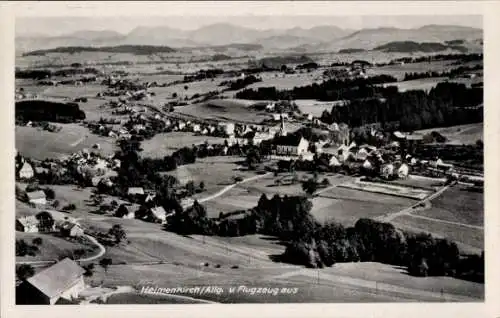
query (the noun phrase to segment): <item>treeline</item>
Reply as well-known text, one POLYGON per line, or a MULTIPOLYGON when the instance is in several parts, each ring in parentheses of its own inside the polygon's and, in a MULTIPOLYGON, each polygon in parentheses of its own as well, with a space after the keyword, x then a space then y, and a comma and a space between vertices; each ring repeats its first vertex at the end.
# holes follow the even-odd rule
POLYGON ((449 47, 441 43, 435 42, 426 42, 420 43, 412 41, 395 41, 377 47, 373 49, 377 51, 392 52, 408 52, 406 53, 415 52, 434 52, 445 51, 449 47))
POLYGON ((382 124, 399 121, 399 129, 410 131, 428 128, 476 123, 483 121, 483 107, 474 107, 483 103, 483 88, 467 88, 464 84, 450 83, 444 82, 439 84, 428 92, 417 90, 398 92, 396 87, 388 87, 380 91, 384 99, 375 98, 362 100, 358 99, 352 100, 346 107, 333 107, 330 112, 326 111, 321 115, 321 120, 326 123, 343 122, 352 127, 357 127, 369 124, 378 123, 382 124))
POLYGON ((15 107, 16 121, 28 122, 29 121, 45 121, 67 123, 85 119, 86 117, 84 112, 80 110, 78 104, 74 103, 63 103, 38 100, 17 101, 15 107))
POLYGON ((456 60, 455 64, 462 64, 466 62, 477 61, 483 61, 483 54, 475 53, 469 54, 440 54, 428 56, 414 57, 405 57, 392 60, 389 64, 394 64, 402 62, 407 63, 417 63, 424 62, 439 61, 456 60))
POLYGON ((74 75, 85 74, 100 74, 100 71, 95 68, 91 67, 74 67, 70 68, 66 68, 58 70, 49 70, 45 69, 35 70, 27 69, 29 70, 16 70, 15 74, 15 78, 22 79, 35 79, 37 80, 49 78, 56 76, 61 76, 65 77, 74 75))
POLYGON ((446 77, 453 78, 462 75, 467 72, 475 71, 484 69, 482 65, 474 65, 476 66, 467 67, 463 66, 461 67, 455 68, 449 71, 437 72, 433 71, 425 72, 421 72, 405 73, 403 81, 413 80, 417 79, 437 77, 446 77))
POLYGON ((341 80, 337 79, 331 79, 318 84, 315 83, 310 85, 299 87, 295 87, 291 90, 278 90, 274 87, 261 87, 257 89, 246 89, 236 93, 235 97, 240 99, 261 100, 277 100, 300 99, 314 99, 324 101, 332 101, 344 99, 367 98, 376 96, 384 89, 381 87, 373 86, 379 84, 397 82, 397 79, 388 75, 379 75, 367 79, 361 78, 341 80))
POLYGON ((120 53, 129 53, 137 55, 148 55, 160 53, 170 53, 176 51, 170 47, 166 46, 138 45, 120 45, 118 46, 88 47, 89 46, 79 46, 59 47, 51 49, 41 50, 37 50, 29 52, 23 54, 23 56, 40 55, 51 53, 65 53, 72 54, 84 52, 97 52, 120 53))
POLYGON ((166 226, 166 230, 173 231, 183 235, 196 234, 227 236, 238 236, 258 233, 274 236, 286 243, 287 247, 284 253, 275 260, 314 267, 330 266, 339 262, 354 262, 361 261, 378 262, 407 267, 410 274, 418 276, 440 276, 445 275, 482 281, 484 277, 484 254, 462 259, 456 244, 446 239, 439 239, 427 234, 419 234, 407 233, 395 228, 392 224, 377 222, 370 219, 359 219, 353 227, 346 227, 336 223, 319 224, 310 213, 313 204, 306 198, 299 196, 281 196, 277 194, 269 199, 263 193, 256 207, 248 211, 239 219, 222 217, 218 220, 207 218, 205 208, 197 202, 185 211, 177 211, 166 226))
POLYGON ((228 81, 220 82, 222 83, 218 86, 227 86, 229 90, 238 90, 257 82, 262 82, 262 79, 253 75, 250 75, 243 78, 238 79, 234 81, 228 81))
POLYGON ((212 79, 224 73, 224 70, 220 69, 210 69, 206 70, 200 70, 194 74, 192 75, 185 75, 183 81, 184 83, 196 81, 199 81, 207 79, 212 79))

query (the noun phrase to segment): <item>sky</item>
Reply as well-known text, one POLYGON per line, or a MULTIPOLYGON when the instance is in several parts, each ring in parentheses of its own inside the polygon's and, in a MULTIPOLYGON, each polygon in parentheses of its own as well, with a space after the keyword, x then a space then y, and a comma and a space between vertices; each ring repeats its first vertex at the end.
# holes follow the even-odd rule
POLYGON ((430 24, 459 25, 481 28, 483 24, 482 13, 477 6, 464 6, 459 2, 431 2, 415 5, 415 2, 400 2, 378 3, 374 1, 364 3, 328 2, 240 2, 236 3, 228 1, 204 3, 196 2, 108 2, 101 1, 88 3, 74 2, 20 2, 15 4, 14 8, 16 20, 16 35, 60 35, 82 30, 111 30, 126 34, 138 26, 167 26, 182 29, 195 29, 215 23, 228 23, 258 29, 278 29, 299 27, 306 28, 324 25, 334 25, 348 29, 355 29, 385 27, 412 28, 430 24), (409 11, 416 15, 408 15, 409 11))

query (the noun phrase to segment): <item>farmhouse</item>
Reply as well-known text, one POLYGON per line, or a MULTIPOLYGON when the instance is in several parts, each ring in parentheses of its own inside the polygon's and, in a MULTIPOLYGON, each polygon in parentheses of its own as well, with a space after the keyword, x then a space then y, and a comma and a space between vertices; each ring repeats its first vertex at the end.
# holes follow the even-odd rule
POLYGON ((144 189, 141 187, 129 187, 128 190, 127 194, 130 196, 135 196, 144 195, 144 189))
POLYGON ((16 304, 46 304, 53 305, 61 299, 68 300, 72 300, 78 297, 80 292, 85 289, 85 284, 83 278, 84 269, 80 267, 77 263, 72 260, 66 258, 61 261, 29 278, 19 286, 16 292, 16 304))
POLYGON ((218 125, 221 130, 224 134, 229 135, 227 136, 234 134, 235 129, 235 125, 236 124, 227 122, 228 123, 219 123, 218 125))
POLYGON ((306 153, 309 147, 309 143, 306 139, 301 136, 291 135, 287 135, 285 136, 280 136, 273 140, 275 145, 276 145, 275 152, 276 155, 294 156, 298 156, 306 153))
POLYGON ((41 190, 36 190, 38 191, 27 192, 26 195, 28 202, 32 204, 39 205, 44 205, 47 203, 46 196, 45 192, 41 190))
POLYGON ((16 222, 16 231, 32 233, 38 232, 38 223, 39 225, 38 219, 34 216, 28 216, 26 217, 22 217, 17 219, 16 222))
POLYGON ((409 168, 408 165, 404 164, 400 164, 402 165, 398 168, 398 176, 400 179, 404 179, 408 177, 409 172, 409 168))
POLYGON ((34 176, 34 172, 33 168, 29 163, 25 162, 24 163, 19 171, 19 178, 24 179, 30 179, 34 176))
POLYGON ((162 206, 156 206, 158 207, 151 208, 151 212, 155 219, 161 222, 161 223, 165 223, 166 221, 166 216, 167 216, 166 212, 162 206))
POLYGON ((81 227, 81 226, 75 223, 68 221, 64 221, 60 223, 56 226, 59 228, 60 232, 63 236, 70 237, 77 237, 82 236, 84 235, 84 231, 81 227))

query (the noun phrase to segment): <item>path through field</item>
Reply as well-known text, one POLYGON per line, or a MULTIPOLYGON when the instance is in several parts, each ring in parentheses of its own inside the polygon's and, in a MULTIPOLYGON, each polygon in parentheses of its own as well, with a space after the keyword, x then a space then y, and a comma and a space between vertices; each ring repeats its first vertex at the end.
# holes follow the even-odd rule
MULTIPOLYGON (((269 172, 268 173, 260 175, 253 176, 242 180, 243 181, 237 182, 235 183, 227 186, 215 194, 196 200, 200 203, 209 201, 214 199, 222 195, 235 187, 244 183, 256 180, 261 178, 266 177, 272 174, 273 173, 269 172)), ((184 209, 192 205, 193 204, 189 203, 183 206, 184 209)))

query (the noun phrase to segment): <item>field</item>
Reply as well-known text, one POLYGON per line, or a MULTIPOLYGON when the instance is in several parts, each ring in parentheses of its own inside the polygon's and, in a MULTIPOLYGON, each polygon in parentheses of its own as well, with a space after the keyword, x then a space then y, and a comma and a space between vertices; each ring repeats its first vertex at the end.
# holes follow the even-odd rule
POLYGON ((431 201, 431 209, 420 211, 418 214, 423 216, 471 225, 483 226, 484 222, 484 197, 482 193, 467 191, 466 187, 458 185, 448 189, 439 197, 431 201))
POLYGON ((473 229, 468 227, 444 223, 437 221, 418 218, 403 215, 395 218, 392 222, 398 227, 416 232, 423 232, 430 233, 439 237, 444 237, 455 241, 463 252, 481 253, 479 252, 484 249, 484 231, 479 229, 473 229))
POLYGON ((369 192, 378 193, 403 197, 412 199, 421 200, 431 194, 432 192, 424 189, 414 188, 394 184, 386 183, 376 182, 354 181, 349 183, 344 184, 341 186, 351 189, 369 192))
POLYGON ((447 81, 447 78, 441 77, 435 78, 428 78, 412 80, 394 83, 387 83, 382 85, 385 87, 392 86, 396 86, 400 92, 411 90, 421 90, 428 91, 433 88, 439 83, 442 82, 447 81))
POLYGON ((320 194, 320 196, 313 199, 313 208, 311 212, 319 222, 333 221, 341 223, 347 226, 353 226, 357 220, 361 218, 373 218, 384 214, 398 211, 407 207, 416 202, 410 199, 399 197, 373 193, 337 187, 320 194))
POLYGON ((379 67, 369 68, 367 71, 367 75, 389 75, 395 77, 399 80, 403 80, 405 73, 419 73, 432 71, 433 72, 439 72, 448 71, 459 66, 453 65, 450 64, 454 61, 433 61, 429 62, 412 63, 401 65, 388 65, 379 67))
POLYGON ((312 116, 320 118, 322 114, 325 110, 326 111, 330 112, 334 106, 341 104, 344 101, 334 102, 324 102, 313 100, 296 100, 295 102, 299 108, 302 113, 314 115, 312 116))
POLYGON ((238 122, 254 124, 260 123, 263 119, 270 119, 270 115, 267 113, 248 109, 249 104, 247 101, 233 100, 214 100, 204 103, 195 104, 186 106, 176 107, 175 112, 195 118, 227 121, 228 120, 238 122))
MULTIPOLYGON (((224 157, 215 157, 197 158, 196 163, 185 165, 177 169, 183 169, 192 181, 198 186, 200 182, 204 181, 206 191, 200 194, 195 195, 195 197, 204 197, 214 193, 235 182, 233 178, 239 176, 244 179, 255 175, 255 172, 244 170, 246 169, 241 169, 240 163, 243 158, 237 157, 222 156, 224 157)), ((177 176, 177 171, 172 171, 163 173, 177 176)))
POLYGON ((260 87, 268 87, 273 86, 279 90, 292 89, 296 87, 311 85, 313 83, 318 82, 317 78, 321 76, 323 70, 318 70, 308 73, 286 74, 286 75, 281 72, 266 72, 259 75, 262 79, 262 82, 253 83, 245 88, 256 89, 260 87))
POLYGON ((421 130, 417 132, 424 134, 429 133, 433 131, 437 131, 448 139, 446 143, 449 144, 461 145, 464 144, 475 144, 477 140, 484 140, 484 126, 483 123, 473 124, 456 126, 430 129, 421 130))
POLYGON ((161 133, 148 140, 143 141, 141 144, 142 149, 141 156, 155 158, 162 158, 165 156, 170 155, 177 150, 184 147, 190 147, 193 145, 197 145, 205 143, 206 141, 210 144, 224 144, 224 138, 205 136, 182 132, 170 132, 168 133, 161 133))
POLYGON ((16 261, 47 261, 60 259, 59 257, 67 255, 77 249, 84 249, 85 253, 82 257, 94 256, 96 247, 87 241, 78 241, 74 240, 70 241, 64 238, 49 234, 33 233, 16 232, 15 236, 16 240, 22 240, 31 245, 34 238, 42 238, 42 243, 39 247, 38 245, 39 251, 36 256, 26 256, 20 257, 16 256, 16 261))
POLYGON ((33 127, 16 126, 15 130, 16 136, 16 147, 19 152, 25 156, 42 160, 48 158, 59 158, 82 150, 86 148, 90 150, 95 143, 99 144, 101 148, 92 150, 103 155, 110 155, 115 152, 116 147, 113 139, 98 136, 90 133, 88 129, 77 124, 56 124, 63 128, 59 133, 54 133, 46 131, 33 127))

